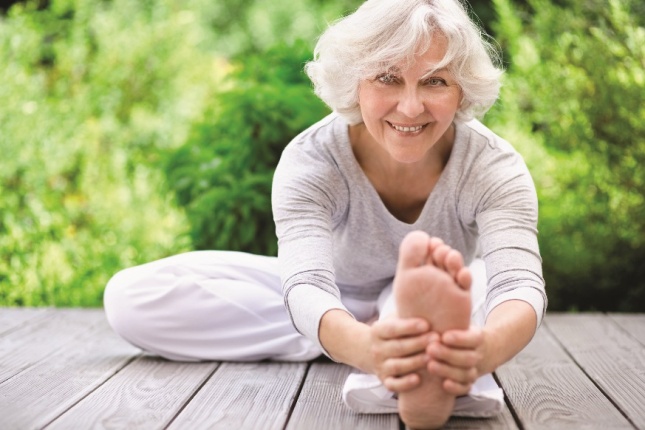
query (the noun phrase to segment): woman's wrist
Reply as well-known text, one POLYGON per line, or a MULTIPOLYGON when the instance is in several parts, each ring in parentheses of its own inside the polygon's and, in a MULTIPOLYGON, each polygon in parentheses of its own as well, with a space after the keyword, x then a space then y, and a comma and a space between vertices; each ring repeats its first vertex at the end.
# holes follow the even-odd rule
POLYGON ((479 376, 494 372, 499 365, 496 355, 494 352, 498 350, 497 337, 494 329, 485 327, 482 330, 482 337, 483 337, 481 353, 482 353, 482 359, 477 369, 479 376))
POLYGON ((373 366, 369 358, 370 344, 370 335, 369 326, 354 319, 350 314, 343 310, 339 309, 331 309, 325 313, 321 319, 319 329, 319 341, 329 356, 334 360, 352 366, 369 373, 373 373, 373 366))
POLYGON ((482 350, 482 359, 478 368, 479 375, 490 373, 519 353, 531 340, 536 330, 537 320, 535 313, 531 305, 521 300, 511 300, 502 303, 495 307, 489 314, 485 325, 482 331, 483 335, 482 350))

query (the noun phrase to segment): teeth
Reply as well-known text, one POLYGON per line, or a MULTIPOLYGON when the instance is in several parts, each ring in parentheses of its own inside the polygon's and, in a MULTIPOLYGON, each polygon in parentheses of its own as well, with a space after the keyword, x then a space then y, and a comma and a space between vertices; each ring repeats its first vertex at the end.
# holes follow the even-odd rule
POLYGON ((420 131, 423 127, 424 126, 408 127, 404 127, 391 124, 394 129, 401 132, 415 132, 420 131))

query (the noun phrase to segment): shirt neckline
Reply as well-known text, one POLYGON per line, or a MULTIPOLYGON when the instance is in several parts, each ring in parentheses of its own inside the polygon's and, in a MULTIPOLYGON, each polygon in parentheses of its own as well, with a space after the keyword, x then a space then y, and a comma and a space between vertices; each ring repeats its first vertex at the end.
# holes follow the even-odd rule
POLYGON ((336 134, 340 143, 343 159, 347 161, 349 169, 354 179, 360 181, 363 189, 367 190, 370 199, 377 201, 380 208, 391 224, 407 227, 417 227, 424 222, 428 212, 435 202, 441 195, 446 193, 448 184, 446 183, 449 172, 454 164, 453 160, 456 154, 462 131, 458 123, 454 123, 455 127, 455 137, 450 157, 439 178, 433 189, 424 204, 422 210, 416 220, 412 223, 408 223, 399 219, 393 215, 385 205, 380 196, 367 176, 356 159, 352 149, 349 137, 349 126, 343 119, 337 118, 337 125, 336 134))

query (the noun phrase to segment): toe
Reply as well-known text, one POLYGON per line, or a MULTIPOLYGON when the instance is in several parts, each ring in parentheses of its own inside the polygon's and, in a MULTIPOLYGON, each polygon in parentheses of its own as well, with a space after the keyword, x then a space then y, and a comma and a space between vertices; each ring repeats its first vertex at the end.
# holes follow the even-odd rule
POLYGON ((446 269, 455 280, 457 279, 457 275, 462 268, 464 267, 464 263, 463 258, 460 252, 456 250, 452 249, 446 254, 445 261, 446 269))
POLYGON ((472 273, 468 267, 462 267, 457 274, 455 278, 458 285, 464 290, 469 291, 471 287, 472 283, 472 273))
POLYGON ((401 243, 399 251, 399 255, 398 270, 403 269, 417 267, 425 263, 429 253, 429 244, 430 238, 427 233, 420 231, 414 231, 407 234, 401 243))

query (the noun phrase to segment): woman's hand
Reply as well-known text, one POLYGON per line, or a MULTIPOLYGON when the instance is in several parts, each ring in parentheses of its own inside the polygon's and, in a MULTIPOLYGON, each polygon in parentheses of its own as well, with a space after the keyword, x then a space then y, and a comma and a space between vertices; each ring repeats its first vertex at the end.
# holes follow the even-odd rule
POLYGON ((387 389, 394 392, 404 392, 417 387, 420 383, 420 377, 416 372, 424 369, 428 362, 428 356, 426 350, 431 340, 439 337, 435 333, 429 333, 429 325, 425 320, 417 318, 409 318, 403 319, 395 317, 390 317, 374 323, 371 327, 371 340, 370 355, 372 371, 376 374, 387 389))
POLYGON ((478 327, 472 326, 467 330, 450 330, 445 332, 440 339, 433 342, 427 347, 426 351, 430 359, 427 365, 428 372, 444 379, 443 387, 446 392, 457 396, 467 394, 478 377, 481 376, 480 369, 485 352, 484 331, 478 327))

